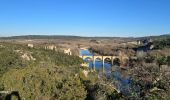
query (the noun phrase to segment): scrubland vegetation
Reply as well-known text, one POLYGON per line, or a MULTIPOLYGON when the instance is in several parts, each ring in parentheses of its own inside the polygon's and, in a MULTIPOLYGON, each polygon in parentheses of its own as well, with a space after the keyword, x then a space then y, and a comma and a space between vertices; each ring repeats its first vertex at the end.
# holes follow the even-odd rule
MULTIPOLYGON (((127 56, 131 58, 129 59, 128 64, 128 70, 131 77, 131 89, 130 87, 131 94, 125 95, 127 96, 123 95, 124 100, 125 99, 150 99, 148 100, 156 99, 160 100, 161 99, 167 100, 169 98, 170 92, 170 38, 168 37, 164 37, 158 38, 158 37, 151 42, 146 45, 149 46, 153 46, 153 49, 146 52, 140 51, 142 55, 138 56, 137 53, 139 51, 133 51, 133 46, 132 47, 126 46, 113 47, 109 46, 102 46, 104 47, 97 46, 93 46, 89 49, 99 55, 118 55, 118 51, 121 51, 121 55, 127 56)), ((136 48, 138 48, 138 46, 134 46, 136 48)), ((144 48, 146 47, 144 46, 143 46, 144 48)))
MULTIPOLYGON (((131 92, 127 95, 121 93, 121 91, 117 90, 114 83, 115 81, 114 77, 107 78, 103 73, 101 77, 97 72, 91 72, 88 68, 79 66, 84 61, 77 56, 70 56, 58 51, 58 52, 51 50, 47 50, 40 48, 30 48, 24 45, 11 43, 1 42, 0 45, 0 91, 6 91, 17 92, 20 98, 28 100, 58 100, 62 99, 73 100, 111 100, 116 99, 120 100, 125 99, 135 99, 162 100, 160 99, 167 100, 170 98, 170 43, 169 38, 164 39, 155 40, 151 43, 154 45, 154 49, 145 53, 143 56, 138 57, 134 59, 130 56, 136 56, 135 52, 132 49, 124 47, 126 52, 124 53, 131 57, 129 58, 127 69, 128 73, 131 77, 131 87, 129 88, 131 92), (82 72, 87 70, 88 74, 87 76, 82 72), (129 54, 126 53, 127 51, 129 54)), ((12 96, 9 92, 8 94, 0 94, 0 99, 11 98, 16 98, 16 95, 12 96)), ((111 50, 116 52, 118 51, 113 49, 111 50)), ((100 50, 104 53, 108 52, 100 50)))
MULTIPOLYGON (((29 48, 26 46, 9 43, 1 43, 0 52, 0 91, 17 91, 19 94, 20 98, 24 98, 27 100, 31 99, 32 100, 42 99, 46 100, 51 99, 51 100, 56 99, 72 99, 83 100, 87 98, 96 98, 101 95, 97 95, 99 89, 97 87, 99 83, 97 85, 97 75, 93 73, 89 74, 90 75, 86 78, 82 72, 83 68, 80 68, 80 64, 84 61, 78 57, 76 56, 70 56, 65 54, 61 52, 57 52, 52 50, 46 50, 33 48, 29 48)), ((113 94, 111 92, 115 93, 115 89, 113 89, 109 91, 105 90, 105 92, 109 95, 113 94)), ((3 99, 5 99, 6 94, 1 94, 0 97, 3 99)), ((102 87, 100 91, 102 91, 102 87)))

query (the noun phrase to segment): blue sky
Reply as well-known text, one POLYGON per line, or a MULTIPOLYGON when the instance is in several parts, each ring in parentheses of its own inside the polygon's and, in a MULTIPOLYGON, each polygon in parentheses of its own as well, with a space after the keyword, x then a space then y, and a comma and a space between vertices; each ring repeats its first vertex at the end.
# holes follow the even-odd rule
POLYGON ((91 36, 119 36, 123 37, 132 36, 136 37, 139 36, 158 35, 163 34, 170 34, 170 0, 0 0, 0 36, 25 35, 68 35, 91 36))

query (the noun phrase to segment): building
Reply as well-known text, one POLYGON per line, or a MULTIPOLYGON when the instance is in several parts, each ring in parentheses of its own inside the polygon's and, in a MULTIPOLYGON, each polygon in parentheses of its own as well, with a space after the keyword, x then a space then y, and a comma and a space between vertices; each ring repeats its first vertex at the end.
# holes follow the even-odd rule
POLYGON ((35 47, 34 46, 33 44, 28 44, 27 46, 31 48, 35 47))
POLYGON ((137 40, 137 45, 141 45, 141 41, 139 40, 137 40))
POLYGON ((71 55, 72 55, 71 49, 69 48, 65 48, 59 47, 55 45, 47 45, 49 46, 45 46, 46 51, 47 50, 51 50, 60 51, 66 54, 71 55))
POLYGON ((131 42, 127 42, 127 44, 138 45, 138 41, 129 41, 131 42))
POLYGON ((54 50, 57 48, 55 45, 48 45, 50 46, 45 46, 45 49, 54 50))
POLYGON ((69 48, 67 49, 65 49, 63 50, 65 54, 72 55, 71 49, 69 48))

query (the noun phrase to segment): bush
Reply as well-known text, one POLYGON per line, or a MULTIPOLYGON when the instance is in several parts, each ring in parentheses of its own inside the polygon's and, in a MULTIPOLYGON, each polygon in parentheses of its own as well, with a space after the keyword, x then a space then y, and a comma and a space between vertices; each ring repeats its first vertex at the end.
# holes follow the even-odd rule
POLYGON ((15 52, 11 49, 1 49, 0 52, 0 74, 2 74, 6 72, 9 68, 18 68, 16 69, 26 66, 26 62, 23 61, 19 54, 15 52))
POLYGON ((57 72, 56 69, 57 68, 48 67, 44 68, 40 67, 26 67, 28 68, 20 69, 21 70, 13 69, 9 70, 8 72, 4 74, 1 81, 2 81, 4 86, 4 90, 14 91, 18 91, 21 97, 21 98, 25 98, 26 100, 30 99, 33 100, 42 98, 41 97, 45 98, 66 99, 66 98, 73 99, 78 99, 82 100, 85 99, 86 95, 86 92, 83 85, 80 81, 79 78, 75 78, 68 73, 67 72, 68 75, 61 73, 57 72))

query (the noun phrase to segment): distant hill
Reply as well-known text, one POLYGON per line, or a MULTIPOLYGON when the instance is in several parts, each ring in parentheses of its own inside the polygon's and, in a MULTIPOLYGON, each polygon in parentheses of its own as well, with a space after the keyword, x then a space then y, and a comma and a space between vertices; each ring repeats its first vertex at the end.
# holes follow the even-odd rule
POLYGON ((150 38, 155 40, 156 39, 166 38, 170 38, 170 34, 163 34, 165 35, 154 36, 150 36, 140 37, 136 37, 136 39, 140 39, 138 40, 143 39, 150 38))
POLYGON ((0 37, 0 39, 56 39, 69 38, 81 38, 78 36, 71 36, 57 35, 25 35, 23 36, 18 36, 4 37, 0 37))
POLYGON ((84 39, 82 38, 87 39, 85 38, 92 39, 127 39, 130 37, 125 38, 127 37, 85 37, 79 36, 65 35, 25 35, 23 36, 18 36, 4 37, 0 37, 0 39, 80 39, 80 38, 84 39))
POLYGON ((156 39, 166 38, 170 38, 170 34, 164 34, 166 35, 155 36, 151 36, 151 38, 156 39))
POLYGON ((135 39, 133 40, 140 39, 150 38, 154 39, 163 38, 167 38, 168 37, 169 39, 170 35, 170 34, 167 34, 158 36, 153 36, 139 37, 134 38, 136 37, 85 37, 79 36, 65 35, 30 35, 18 36, 4 37, 0 37, 0 39, 82 39, 80 38, 85 39, 135 39))

